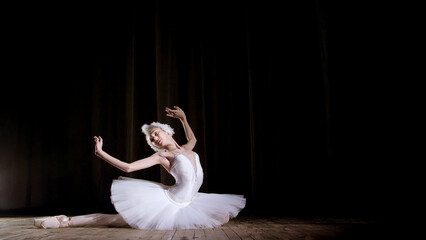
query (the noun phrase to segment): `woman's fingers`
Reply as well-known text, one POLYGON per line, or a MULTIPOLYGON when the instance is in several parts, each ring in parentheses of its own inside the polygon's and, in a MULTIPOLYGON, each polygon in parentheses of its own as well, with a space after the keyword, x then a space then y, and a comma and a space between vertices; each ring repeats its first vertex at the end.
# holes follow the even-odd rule
POLYGON ((177 106, 173 106, 174 109, 172 109, 168 107, 166 107, 166 111, 175 112, 182 111, 180 110, 182 109, 177 106))
POLYGON ((97 137, 98 136, 94 136, 94 141, 96 142, 100 142, 98 141, 102 142, 103 140, 101 136, 97 137))
POLYGON ((167 107, 166 110, 166 112, 171 113, 175 112, 178 110, 174 110, 167 107))
POLYGON ((166 110, 167 114, 165 115, 172 117, 174 117, 176 115, 177 111, 178 110, 173 110, 167 107, 166 106, 166 110))
POLYGON ((165 108, 167 109, 165 109, 167 113, 166 116, 177 118, 180 118, 184 116, 184 113, 182 109, 181 109, 177 106, 173 106, 174 109, 172 109, 168 107, 165 108))

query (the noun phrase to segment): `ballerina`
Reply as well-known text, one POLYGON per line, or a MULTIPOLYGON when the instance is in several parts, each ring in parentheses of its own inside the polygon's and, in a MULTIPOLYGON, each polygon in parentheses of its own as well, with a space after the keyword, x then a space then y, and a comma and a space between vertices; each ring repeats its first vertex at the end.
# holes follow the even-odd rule
POLYGON ((156 152, 149 157, 130 163, 124 162, 110 155, 103 150, 103 139, 99 136, 94 136, 95 146, 95 155, 117 168, 127 173, 148 168, 158 164, 168 171, 175 178, 175 185, 169 186, 151 181, 124 177, 114 180, 111 187, 111 200, 118 214, 99 214, 101 213, 70 217, 63 215, 34 219, 34 225, 41 228, 53 228, 95 226, 128 227, 146 230, 162 230, 208 228, 218 227, 226 223, 232 218, 236 217, 245 206, 246 200, 243 195, 205 193, 199 192, 203 179, 203 170, 197 153, 193 151, 197 141, 184 112, 181 108, 174 105, 173 109, 166 107, 167 116, 179 119, 183 126, 187 140, 187 144, 179 145, 173 138, 174 131, 169 125, 157 122, 142 125, 142 131, 145 135, 147 143, 156 152))

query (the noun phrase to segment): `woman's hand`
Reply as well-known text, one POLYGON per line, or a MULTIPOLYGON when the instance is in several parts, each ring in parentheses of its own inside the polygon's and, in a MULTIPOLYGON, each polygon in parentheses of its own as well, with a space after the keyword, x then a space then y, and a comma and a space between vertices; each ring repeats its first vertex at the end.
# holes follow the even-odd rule
POLYGON ((174 106, 174 109, 169 109, 171 108, 166 107, 165 111, 167 112, 167 116, 180 119, 181 120, 185 120, 186 118, 186 116, 183 110, 177 106, 174 106))
POLYGON ((171 108, 166 107, 165 111, 167 112, 167 116, 180 119, 183 125, 186 136, 186 137, 188 141, 186 144, 182 145, 182 147, 190 151, 193 149, 197 141, 193 132, 188 122, 185 114, 183 110, 177 106, 174 106, 174 109, 169 109, 171 108))
POLYGON ((98 155, 98 152, 102 151, 103 143, 103 139, 99 136, 100 137, 94 136, 95 146, 95 155, 98 155))

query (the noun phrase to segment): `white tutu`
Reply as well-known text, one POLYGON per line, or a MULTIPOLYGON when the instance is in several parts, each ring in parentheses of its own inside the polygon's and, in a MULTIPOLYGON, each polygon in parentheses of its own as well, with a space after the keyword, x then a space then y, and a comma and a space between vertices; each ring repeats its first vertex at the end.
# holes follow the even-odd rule
POLYGON ((190 161, 186 156, 180 154, 176 156, 172 166, 171 174, 175 177, 176 184, 172 186, 167 186, 160 183, 144 180, 120 177, 118 180, 114 180, 111 189, 111 199, 117 211, 131 227, 139 229, 156 230, 188 229, 201 228, 209 228, 216 227, 228 222, 229 219, 236 217, 241 210, 245 207, 246 200, 242 195, 202 193, 198 192, 202 182, 202 170, 197 153, 196 155, 196 170, 190 161))

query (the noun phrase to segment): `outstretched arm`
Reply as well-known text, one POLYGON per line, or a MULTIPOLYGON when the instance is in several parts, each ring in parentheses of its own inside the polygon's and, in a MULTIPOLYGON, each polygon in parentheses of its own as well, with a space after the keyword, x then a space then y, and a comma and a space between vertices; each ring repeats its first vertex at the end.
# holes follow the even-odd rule
POLYGON ((169 109, 171 108, 166 107, 167 116, 176 118, 180 119, 180 120, 182 124, 183 125, 187 140, 188 140, 187 144, 181 146, 188 150, 192 150, 194 148, 197 141, 195 136, 188 122, 185 114, 183 110, 177 106, 174 106, 174 109, 169 109))
POLYGON ((102 149, 103 145, 103 139, 99 136, 100 137, 94 136, 94 140, 96 144, 95 147, 95 155, 99 157, 115 167, 127 173, 147 168, 157 164, 161 164, 167 169, 169 162, 163 157, 156 153, 148 157, 131 163, 127 163, 120 160, 112 156, 107 153, 102 149))

